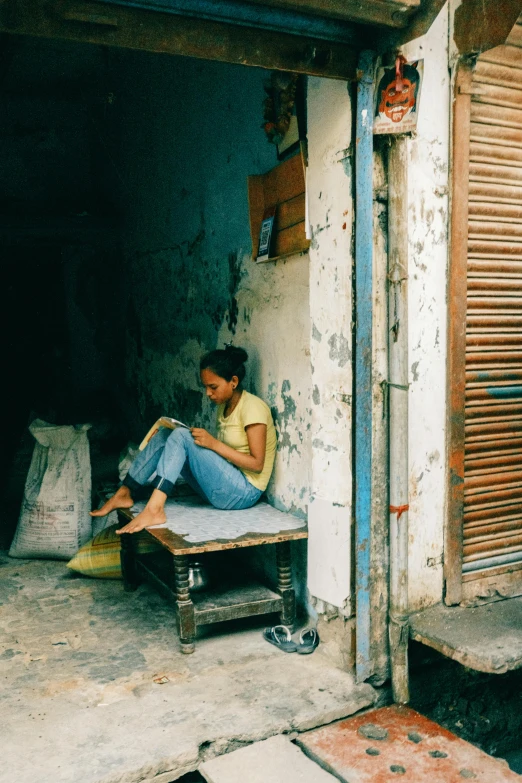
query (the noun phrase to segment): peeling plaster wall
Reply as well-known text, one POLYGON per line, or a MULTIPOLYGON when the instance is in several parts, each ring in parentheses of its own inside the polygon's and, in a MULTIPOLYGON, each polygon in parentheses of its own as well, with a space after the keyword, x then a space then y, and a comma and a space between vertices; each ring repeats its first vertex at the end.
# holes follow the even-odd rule
MULTIPOLYGON (((278 432, 278 453, 273 476, 267 493, 271 503, 280 509, 302 517, 306 515, 310 489, 311 410, 310 405, 311 372, 310 363, 310 329, 308 300, 309 290, 309 265, 307 255, 301 255, 274 263, 254 265, 249 256, 244 259, 245 272, 236 295, 239 316, 235 340, 249 352, 249 373, 248 378, 250 390, 263 398, 271 409, 278 432)), ((219 345, 230 339, 230 332, 226 323, 219 332, 219 345)))
POLYGON ((350 603, 352 512, 352 257, 353 215, 351 140, 352 117, 350 97, 345 83, 314 78, 308 80, 308 123, 309 167, 308 172, 309 216, 312 233, 310 256, 310 301, 312 380, 312 492, 309 513, 308 585, 311 595, 319 600, 318 611, 327 610, 326 603, 339 608, 342 614, 350 616, 350 603))
POLYGON ((450 96, 450 78, 448 66, 448 11, 446 6, 441 12, 427 35, 407 45, 403 50, 407 59, 424 58, 424 76, 417 132, 409 143, 409 342, 410 391, 409 425, 410 501, 409 522, 410 538, 409 561, 409 593, 412 611, 442 600, 442 570, 443 536, 446 507, 445 453, 446 421, 446 379, 447 351, 446 344, 448 241, 448 187, 450 96))
POLYGON ((119 52, 115 55, 115 88, 121 139, 118 166, 121 182, 120 201, 125 220, 124 238, 128 288, 126 359, 128 389, 127 414, 137 440, 158 414, 166 413, 212 429, 215 411, 204 395, 199 380, 199 359, 203 353, 232 340, 250 353, 246 388, 262 397, 272 409, 279 434, 276 468, 268 493, 275 506, 305 516, 309 492, 310 438, 309 275, 307 255, 258 266, 251 259, 246 175, 265 172, 277 164, 274 147, 267 142, 261 128, 264 70, 143 53, 119 52))

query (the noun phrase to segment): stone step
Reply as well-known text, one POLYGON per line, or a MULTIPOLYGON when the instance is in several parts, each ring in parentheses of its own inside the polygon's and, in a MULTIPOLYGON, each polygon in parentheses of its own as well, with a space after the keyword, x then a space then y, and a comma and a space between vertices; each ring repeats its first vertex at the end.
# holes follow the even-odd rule
POLYGON ((310 759, 284 735, 277 735, 266 740, 252 744, 204 763, 198 770, 208 783, 338 783, 337 779, 323 769, 310 759))
POLYGON ((499 674, 522 668, 522 634, 518 631, 522 626, 522 596, 475 607, 450 607, 439 604, 410 615, 410 634, 413 639, 435 649, 469 668, 488 673, 499 674))
POLYGON ((411 709, 395 705, 370 711, 301 735, 297 741, 307 754, 345 783, 389 783, 397 779, 401 783, 464 783, 468 780, 477 783, 521 783, 522 778, 510 770, 506 762, 492 757, 411 709))

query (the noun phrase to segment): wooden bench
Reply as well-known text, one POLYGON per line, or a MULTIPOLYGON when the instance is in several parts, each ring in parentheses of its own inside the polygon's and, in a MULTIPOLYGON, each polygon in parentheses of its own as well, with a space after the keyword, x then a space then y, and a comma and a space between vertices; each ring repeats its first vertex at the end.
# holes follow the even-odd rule
MULTIPOLYGON (((148 529, 147 533, 164 548, 158 553, 140 555, 135 551, 133 534, 121 535, 121 559, 125 590, 135 590, 141 581, 148 581, 176 606, 177 624, 182 653, 194 653, 197 626, 206 624, 270 613, 279 612, 281 623, 291 627, 295 621, 295 592, 292 582, 291 541, 308 538, 306 523, 263 503, 242 511, 221 511, 197 500, 185 498, 181 500, 168 499, 166 506, 167 521, 165 525, 148 529), (240 579, 237 573, 223 574, 209 588, 199 592, 189 590, 189 564, 191 556, 256 546, 275 543, 277 570, 277 584, 274 590, 256 581, 240 579)), ((119 510, 118 515, 121 523, 125 524, 141 510, 143 505, 137 504, 130 510, 119 510)))

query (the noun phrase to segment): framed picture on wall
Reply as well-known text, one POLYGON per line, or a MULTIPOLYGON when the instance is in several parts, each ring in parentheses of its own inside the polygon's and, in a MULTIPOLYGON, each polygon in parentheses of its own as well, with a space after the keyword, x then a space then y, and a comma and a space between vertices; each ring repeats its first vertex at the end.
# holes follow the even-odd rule
POLYGON ((420 97, 424 72, 422 59, 407 63, 403 55, 397 55, 394 66, 388 68, 382 67, 378 70, 377 79, 377 88, 375 92, 375 110, 373 130, 374 134, 397 134, 413 132, 416 128, 419 111, 420 97))

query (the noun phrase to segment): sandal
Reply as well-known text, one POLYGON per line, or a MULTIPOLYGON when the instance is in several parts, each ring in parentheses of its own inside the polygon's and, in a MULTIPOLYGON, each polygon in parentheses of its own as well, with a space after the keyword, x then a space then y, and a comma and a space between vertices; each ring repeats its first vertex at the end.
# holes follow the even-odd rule
POLYGON ((292 639, 290 629, 283 625, 278 625, 269 628, 265 628, 263 632, 263 636, 265 640, 274 645, 283 651, 288 653, 297 651, 297 645, 292 639))
POLYGON ((320 641, 316 628, 311 627, 302 630, 299 635, 299 641, 296 647, 297 654, 310 654, 316 649, 320 641))

